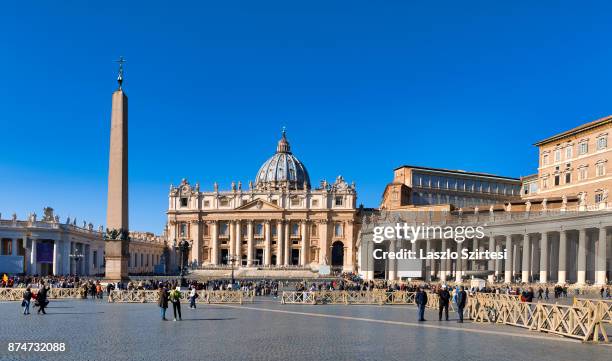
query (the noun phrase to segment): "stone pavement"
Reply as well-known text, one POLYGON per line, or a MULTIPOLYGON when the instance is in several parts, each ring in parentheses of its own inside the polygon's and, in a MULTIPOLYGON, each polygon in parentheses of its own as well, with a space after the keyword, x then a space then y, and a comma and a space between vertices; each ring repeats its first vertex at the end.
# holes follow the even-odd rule
POLYGON ((612 347, 608 345, 588 345, 575 341, 513 327, 437 321, 437 315, 428 310, 426 323, 416 323, 416 310, 414 306, 338 305, 281 305, 271 298, 258 297, 253 305, 198 305, 198 310, 191 310, 183 305, 183 322, 162 322, 159 318, 159 308, 154 304, 109 304, 104 301, 84 300, 51 301, 47 315, 22 316, 18 302, 0 303, 0 360, 182 360, 410 360, 531 360, 609 360, 612 353, 612 347), (25 341, 66 342, 67 352, 61 353, 7 352, 7 342, 21 342, 25 341))

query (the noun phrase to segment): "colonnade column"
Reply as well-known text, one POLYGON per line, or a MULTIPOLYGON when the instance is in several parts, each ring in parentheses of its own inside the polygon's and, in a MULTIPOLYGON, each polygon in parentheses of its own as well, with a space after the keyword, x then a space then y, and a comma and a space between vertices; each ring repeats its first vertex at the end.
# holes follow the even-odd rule
POLYGON ((300 261, 300 265, 305 267, 308 261, 307 254, 307 238, 306 231, 307 233, 306 221, 302 221, 300 225, 301 229, 301 242, 300 261))
POLYGON ((284 260, 283 259, 283 242, 284 244, 283 235, 283 228, 282 221, 277 221, 276 224, 276 231, 277 239, 276 244, 277 248, 276 255, 276 265, 282 265, 284 260))
POLYGON ((586 229, 583 228, 579 230, 578 246, 577 265, 577 284, 582 285, 586 283, 586 247, 587 243, 586 236, 586 229))
POLYGON ((354 271, 354 254, 353 245, 354 239, 353 228, 354 230, 353 220, 348 220, 346 223, 346 232, 343 231, 344 240, 345 248, 344 262, 345 270, 354 271))
POLYGON ((17 240, 18 239, 14 238, 10 241, 12 242, 11 247, 13 257, 18 255, 18 247, 17 240))
POLYGON ((548 266, 549 268, 548 261, 548 232, 542 232, 540 242, 540 278, 539 283, 548 283, 548 266))
POLYGON ((32 238, 31 243, 30 262, 29 264, 30 268, 29 268, 31 276, 32 275, 37 274, 37 261, 36 263, 37 256, 36 252, 37 252, 36 248, 37 240, 32 238))
POLYGON ((457 250, 458 256, 456 260, 455 275, 455 282, 462 282, 463 270, 463 266, 461 258, 461 252, 463 247, 462 244, 463 242, 459 243, 457 243, 457 250))
POLYGON ((59 274, 60 267, 59 262, 59 256, 60 248, 59 250, 58 240, 54 240, 53 247, 53 267, 52 274, 55 276, 59 274))
MULTIPOLYGON (((425 262, 425 272, 424 279, 427 281, 431 281, 431 277, 432 261, 431 259, 426 259, 425 262)), ((428 238, 426 241, 425 250, 425 254, 427 254, 427 252, 431 250, 431 240, 428 238)))
POLYGON ((559 233, 559 251, 558 278, 557 283, 562 284, 566 283, 567 275, 567 235, 566 231, 562 230, 559 233))
MULTIPOLYGON (((495 280, 495 260, 491 259, 489 259, 487 263, 487 269, 489 272, 493 271, 493 273, 489 274, 488 277, 488 281, 492 284, 495 280)), ((494 252, 496 251, 495 244, 495 238, 493 234, 489 235, 489 239, 488 246, 489 252, 494 252)))
POLYGON ((328 239, 328 229, 327 220, 323 220, 320 222, 319 233, 319 240, 320 250, 319 263, 326 265, 330 263, 327 258, 329 248, 328 239))
POLYGON ((242 266, 242 224, 240 220, 239 220, 237 221, 236 222, 236 231, 235 229, 236 240, 235 253, 237 260, 239 266, 242 266))
MULTIPOLYGON (((388 259, 388 280, 395 280, 396 278, 396 265, 397 261, 393 258, 394 259, 388 259)), ((391 239, 390 241, 389 239, 389 252, 394 253, 396 248, 395 245, 396 242, 395 239, 391 239)))
POLYGON ((201 244, 201 221, 195 219, 191 224, 191 226, 193 231, 191 233, 193 242, 191 250, 191 258, 189 264, 195 260, 200 263, 202 259, 201 250, 202 249, 201 244))
POLYGON ((253 232, 253 221, 249 220, 247 224, 247 266, 252 266, 253 262, 254 245, 253 232))
POLYGON ((219 253, 218 226, 218 221, 213 221, 212 226, 212 230, 211 240, 212 244, 211 259, 211 264, 216 265, 218 265, 219 262, 218 257, 219 253))
POLYGON ((287 266, 290 264, 290 259, 292 251, 290 236, 290 222, 286 219, 284 226, 284 241, 285 245, 284 250, 284 265, 287 266))
POLYGON ((230 259, 235 255, 236 249, 236 238, 235 225, 236 225, 235 221, 229 221, 228 223, 230 239, 229 237, 229 250, 227 260, 226 260, 228 265, 232 263, 231 262, 230 259))
POLYGON ((607 248, 607 231, 606 227, 601 227, 599 230, 598 246, 597 247, 595 271, 595 284, 600 285, 604 285, 606 282, 606 270, 607 248))
POLYGON ((530 260, 531 250, 530 237, 528 233, 525 233, 523 236, 522 262, 522 282, 526 283, 530 282, 529 278, 530 274, 530 260))
MULTIPOLYGON (((446 258, 442 258, 440 262, 440 269, 439 276, 440 274, 440 279, 442 282, 446 282, 447 278, 447 263, 451 263, 451 260, 446 258)), ((447 240, 442 238, 441 243, 441 249, 442 253, 447 251, 447 240)))
POLYGON ((504 283, 511 283, 513 276, 513 252, 512 235, 505 235, 507 253, 507 257, 505 261, 504 268, 504 283))

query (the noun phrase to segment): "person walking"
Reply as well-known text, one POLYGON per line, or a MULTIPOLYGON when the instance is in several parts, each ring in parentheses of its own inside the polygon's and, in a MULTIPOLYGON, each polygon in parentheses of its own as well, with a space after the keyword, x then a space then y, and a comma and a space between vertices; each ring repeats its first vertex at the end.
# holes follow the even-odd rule
POLYGON ((168 307, 168 293, 165 287, 161 287, 158 293, 158 305, 160 308, 161 319, 166 322, 166 311, 168 307))
POLYGON ((23 294, 23 302, 22 300, 23 313, 24 315, 28 315, 30 314, 29 307, 30 309, 30 304, 32 297, 32 293, 30 287, 27 287, 26 291, 23 294))
POLYGON ((46 314, 45 309, 48 303, 47 296, 47 289, 44 283, 41 283, 41 288, 38 293, 37 296, 37 303, 39 308, 37 312, 37 314, 46 314))
POLYGON ((445 318, 447 322, 449 319, 449 307, 450 297, 451 297, 446 285, 442 285, 442 287, 438 294, 439 296, 439 321, 443 321, 442 320, 443 309, 445 312, 445 318))
POLYGON ((425 308, 427 304, 427 295, 422 286, 420 286, 415 296, 415 301, 418 307, 418 321, 421 322, 425 321, 424 316, 425 308))
POLYGON ((180 287, 176 287, 173 291, 170 292, 170 301, 172 302, 173 308, 173 313, 174 317, 173 321, 177 321, 177 315, 178 313, 178 320, 182 320, 181 314, 180 301, 181 296, 180 287))
POLYGON ((196 298, 197 300, 198 295, 196 291, 196 287, 194 286, 192 286, 189 296, 190 305, 190 309, 196 309, 196 298))
POLYGON ((463 314, 467 299, 467 294, 465 291, 463 286, 460 286, 459 290, 457 294, 456 302, 457 306, 457 310, 459 318, 458 323, 463 323, 463 314))

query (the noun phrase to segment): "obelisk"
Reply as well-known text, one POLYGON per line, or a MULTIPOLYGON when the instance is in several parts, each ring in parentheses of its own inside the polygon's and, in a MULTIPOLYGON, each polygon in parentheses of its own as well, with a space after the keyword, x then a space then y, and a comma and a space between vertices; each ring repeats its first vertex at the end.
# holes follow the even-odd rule
POLYGON ((118 89, 112 94, 112 104, 109 161, 108 193, 105 252, 106 262, 105 269, 107 281, 120 281, 128 279, 129 235, 128 204, 128 100, 122 88, 123 78, 123 66, 124 60, 121 56, 119 60, 118 89))

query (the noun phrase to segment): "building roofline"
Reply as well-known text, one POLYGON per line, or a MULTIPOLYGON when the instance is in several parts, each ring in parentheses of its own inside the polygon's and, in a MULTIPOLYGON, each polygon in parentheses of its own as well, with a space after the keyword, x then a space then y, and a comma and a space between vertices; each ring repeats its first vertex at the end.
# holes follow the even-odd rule
POLYGON ((442 168, 425 167, 412 165, 401 165, 403 166, 396 167, 393 171, 403 168, 410 168, 422 170, 442 172, 454 174, 459 175, 476 176, 493 178, 507 180, 516 181, 520 181, 520 178, 510 177, 478 172, 472 172, 460 170, 454 170, 442 168))
POLYGON ((612 115, 608 115, 608 116, 595 120, 579 126, 544 139, 533 144, 536 146, 539 146, 573 135, 586 131, 605 124, 612 122, 612 115))

